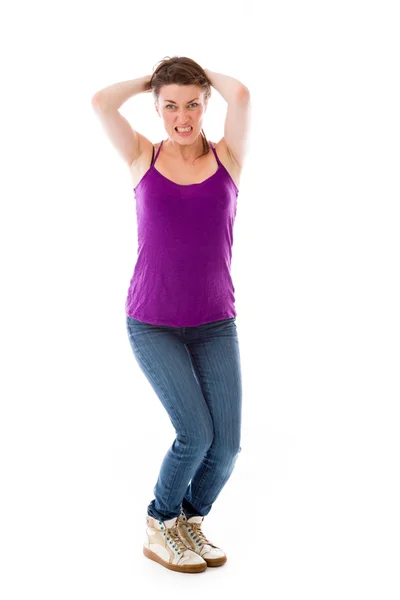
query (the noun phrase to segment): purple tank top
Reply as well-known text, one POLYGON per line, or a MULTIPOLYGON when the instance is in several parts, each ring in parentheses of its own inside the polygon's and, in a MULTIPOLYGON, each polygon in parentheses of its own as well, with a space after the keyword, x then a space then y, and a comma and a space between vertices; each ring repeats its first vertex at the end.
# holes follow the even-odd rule
POLYGON ((209 142, 218 164, 218 170, 204 182, 186 185, 178 184, 163 176, 154 166, 162 146, 161 142, 155 159, 134 190, 136 205, 138 240, 137 259, 129 287, 125 305, 126 315, 143 322, 174 327, 189 327, 236 316, 234 288, 230 272, 231 265, 234 221, 236 216, 238 189, 230 175, 220 160, 213 145, 209 142))

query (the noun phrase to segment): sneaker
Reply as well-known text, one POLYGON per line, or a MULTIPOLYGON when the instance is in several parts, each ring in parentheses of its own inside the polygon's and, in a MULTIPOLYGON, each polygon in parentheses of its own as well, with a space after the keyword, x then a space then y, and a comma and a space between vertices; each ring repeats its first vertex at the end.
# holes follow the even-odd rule
POLYGON ((159 520, 147 514, 146 521, 147 525, 145 543, 144 541, 143 552, 146 557, 159 563, 166 568, 176 571, 190 573, 197 573, 207 570, 207 562, 195 552, 188 548, 183 542, 180 536, 177 525, 177 517, 164 521, 159 520))
POLYGON ((223 565, 227 560, 226 554, 222 550, 207 539, 201 529, 204 518, 203 516, 194 516, 187 518, 186 514, 181 506, 179 517, 178 515, 178 530, 182 539, 188 548, 195 552, 204 559, 209 567, 215 567, 223 565))

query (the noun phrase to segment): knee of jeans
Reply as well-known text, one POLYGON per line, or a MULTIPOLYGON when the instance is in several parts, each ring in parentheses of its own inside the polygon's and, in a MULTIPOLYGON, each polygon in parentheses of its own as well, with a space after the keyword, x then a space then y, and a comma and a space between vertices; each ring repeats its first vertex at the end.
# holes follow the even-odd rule
POLYGON ((199 430, 192 434, 193 435, 188 435, 188 442, 189 446, 190 446, 201 454, 205 453, 211 445, 214 437, 213 430, 198 431, 199 430))

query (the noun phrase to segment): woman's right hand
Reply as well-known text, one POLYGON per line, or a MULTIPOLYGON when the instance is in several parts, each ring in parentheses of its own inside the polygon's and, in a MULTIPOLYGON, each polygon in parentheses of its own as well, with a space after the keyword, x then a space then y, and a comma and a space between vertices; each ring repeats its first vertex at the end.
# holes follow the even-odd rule
POLYGON ((153 75, 147 75, 143 77, 144 87, 143 93, 147 93, 152 91, 152 89, 150 86, 150 83, 152 76, 153 75))

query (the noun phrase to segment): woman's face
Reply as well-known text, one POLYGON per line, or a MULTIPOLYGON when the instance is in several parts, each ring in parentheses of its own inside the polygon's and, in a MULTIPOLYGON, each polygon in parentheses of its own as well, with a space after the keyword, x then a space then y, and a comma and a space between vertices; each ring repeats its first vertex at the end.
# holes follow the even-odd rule
POLYGON ((156 111, 163 120, 166 131, 171 139, 178 142, 192 144, 200 134, 202 127, 203 115, 207 107, 207 102, 204 102, 204 96, 200 87, 195 85, 183 85, 172 84, 162 86, 159 94, 158 103, 155 103, 156 111), (181 135, 177 132, 176 127, 184 127, 191 126, 191 132, 181 135))

